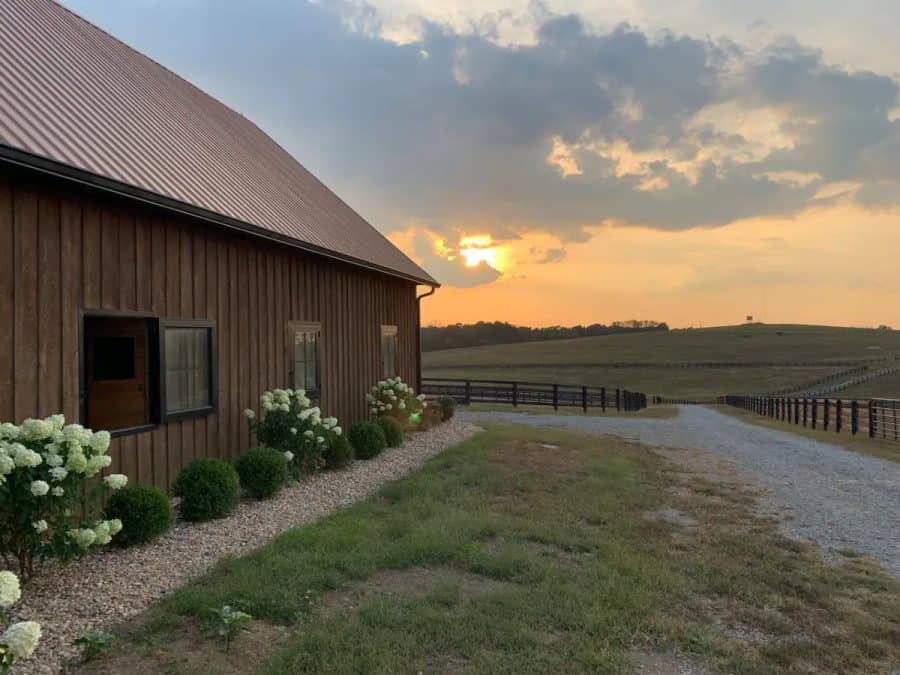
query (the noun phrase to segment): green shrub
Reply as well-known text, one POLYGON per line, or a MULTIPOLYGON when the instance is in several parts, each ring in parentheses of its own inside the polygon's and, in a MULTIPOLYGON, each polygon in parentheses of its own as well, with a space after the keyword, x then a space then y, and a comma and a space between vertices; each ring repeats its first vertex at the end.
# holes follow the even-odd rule
POLYGON ((400 422, 394 418, 388 417, 378 417, 375 422, 381 427, 384 434, 387 447, 395 448, 401 446, 403 442, 403 430, 400 422))
POLYGON ((140 485, 132 485, 125 487, 111 495, 105 509, 105 516, 109 519, 120 519, 123 525, 122 529, 116 536, 115 541, 126 546, 149 542, 167 531, 172 525, 172 511, 168 497, 163 491, 155 487, 140 485))
POLYGON ((455 413, 456 403, 455 399, 449 396, 442 396, 437 399, 436 403, 441 412, 442 421, 446 421, 452 419, 455 413))
POLYGON ((200 458, 192 462, 180 472, 173 485, 173 493, 181 499, 179 510, 183 519, 191 521, 200 521, 221 517, 229 513, 238 504, 240 489, 238 474, 232 465, 220 459, 200 458))
POLYGON ((239 477, 241 487, 252 497, 256 499, 270 499, 276 495, 288 478, 288 459, 283 452, 269 448, 250 448, 235 461, 235 468, 239 477))
POLYGON ((333 434, 329 444, 324 453, 325 468, 331 470, 340 469, 350 464, 353 460, 355 455, 353 447, 347 437, 343 434, 339 435, 333 434))
POLYGON ((381 427, 375 422, 367 421, 355 422, 350 428, 349 433, 349 440, 355 451, 356 457, 363 459, 369 459, 374 457, 381 453, 386 447, 386 439, 381 427))

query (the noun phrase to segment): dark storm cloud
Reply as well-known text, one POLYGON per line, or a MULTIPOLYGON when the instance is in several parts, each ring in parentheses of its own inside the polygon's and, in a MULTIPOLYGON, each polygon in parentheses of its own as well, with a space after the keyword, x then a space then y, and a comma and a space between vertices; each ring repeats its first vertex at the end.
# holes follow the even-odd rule
POLYGON ((809 204, 823 183, 860 181, 859 199, 875 204, 896 204, 900 196, 900 129, 889 118, 898 101, 897 81, 868 72, 848 72, 825 64, 820 53, 790 42, 779 43, 762 54, 748 54, 738 45, 663 34, 651 38, 627 25, 598 34, 576 16, 554 16, 541 7, 535 44, 504 46, 494 41, 491 17, 466 34, 422 20, 420 40, 403 46, 381 38, 378 12, 362 3, 309 4, 299 0, 223 3, 210 0, 101 7, 86 0, 71 0, 68 4, 218 96, 261 125, 382 229, 402 229, 415 222, 443 232, 474 226, 504 236, 527 228, 554 232, 564 241, 584 240, 584 229, 610 218, 668 229, 719 225, 747 216, 790 213, 809 204), (778 110, 781 131, 791 142, 759 152, 745 150, 761 139, 747 137, 734 110, 778 110), (577 170, 566 176, 546 161, 558 136, 577 170), (639 170, 628 172, 624 157, 610 156, 609 147, 618 142, 630 153, 645 154, 639 170), (708 121, 701 116, 719 105, 733 116, 708 121), (785 173, 810 174, 809 181, 778 178, 785 173))

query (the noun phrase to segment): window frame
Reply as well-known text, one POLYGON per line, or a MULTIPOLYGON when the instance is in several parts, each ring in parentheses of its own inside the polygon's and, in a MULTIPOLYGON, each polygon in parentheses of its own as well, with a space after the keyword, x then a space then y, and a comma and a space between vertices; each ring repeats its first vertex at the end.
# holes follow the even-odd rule
POLYGON ((288 366, 288 381, 292 387, 296 388, 295 351, 295 336, 297 332, 308 333, 317 333, 318 337, 316 341, 315 365, 316 371, 316 388, 312 390, 306 388, 305 382, 303 388, 310 399, 321 400, 323 385, 322 370, 323 330, 321 322, 313 321, 287 321, 287 338, 286 343, 288 354, 287 362, 288 366))
POLYGON ((380 353, 381 368, 382 372, 381 377, 384 379, 392 377, 396 377, 399 373, 399 326, 396 324, 381 324, 379 349, 380 353), (394 337, 394 343, 392 371, 390 374, 385 372, 385 364, 384 341, 384 337, 394 337))
POLYGON ((159 366, 158 379, 158 394, 159 406, 158 413, 159 423, 163 424, 208 416, 218 410, 218 376, 217 367, 218 359, 216 325, 215 321, 203 319, 189 319, 159 318, 157 338, 159 366), (179 328, 205 328, 209 335, 209 350, 208 359, 210 398, 210 405, 201 407, 168 413, 167 402, 166 379, 166 353, 165 330, 179 328))

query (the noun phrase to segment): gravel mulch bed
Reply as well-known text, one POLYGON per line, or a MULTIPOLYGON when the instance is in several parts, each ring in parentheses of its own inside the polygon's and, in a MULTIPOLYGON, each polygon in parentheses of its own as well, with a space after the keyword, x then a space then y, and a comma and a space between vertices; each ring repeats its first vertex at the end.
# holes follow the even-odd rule
POLYGON ((168 533, 151 544, 125 549, 111 548, 86 557, 66 567, 48 567, 28 585, 15 609, 16 618, 40 621, 44 636, 35 655, 18 663, 13 672, 41 674, 59 672, 59 661, 77 655, 71 641, 87 631, 108 626, 145 610, 169 591, 206 572, 224 556, 244 554, 265 544, 278 534, 300 524, 311 522, 370 495, 385 483, 403 476, 446 448, 466 440, 479 431, 479 427, 453 419, 429 431, 413 435, 399 448, 388 450, 374 459, 356 462, 345 470, 318 474, 281 493, 273 500, 257 502, 244 501, 228 518, 202 523, 177 523, 168 533))

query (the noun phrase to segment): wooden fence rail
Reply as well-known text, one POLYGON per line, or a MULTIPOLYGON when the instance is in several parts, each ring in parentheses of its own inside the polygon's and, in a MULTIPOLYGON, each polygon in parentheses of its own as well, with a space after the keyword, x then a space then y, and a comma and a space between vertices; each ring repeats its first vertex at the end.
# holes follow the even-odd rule
POLYGON ((723 398, 725 403, 757 414, 808 428, 855 435, 861 434, 876 438, 900 443, 900 400, 888 399, 857 399, 757 396, 741 396, 731 395, 723 398))
POLYGON ((585 412, 592 408, 599 408, 603 413, 608 410, 627 411, 637 411, 648 407, 646 394, 615 388, 535 382, 438 378, 422 378, 422 392, 429 396, 450 396, 461 404, 482 403, 507 404, 514 406, 525 405, 551 406, 555 409, 562 407, 579 407, 585 412))

